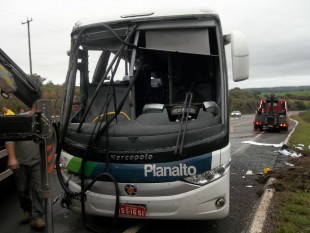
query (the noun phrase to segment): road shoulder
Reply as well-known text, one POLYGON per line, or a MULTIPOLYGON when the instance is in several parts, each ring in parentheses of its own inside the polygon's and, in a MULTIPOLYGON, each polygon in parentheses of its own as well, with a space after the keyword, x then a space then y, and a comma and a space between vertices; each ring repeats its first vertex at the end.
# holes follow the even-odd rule
POLYGON ((264 224, 267 217, 268 209, 269 207, 275 191, 273 188, 270 188, 271 184, 272 184, 277 180, 273 178, 270 178, 267 182, 264 187, 264 191, 259 202, 254 214, 249 228, 248 233, 262 233, 263 231, 264 224))

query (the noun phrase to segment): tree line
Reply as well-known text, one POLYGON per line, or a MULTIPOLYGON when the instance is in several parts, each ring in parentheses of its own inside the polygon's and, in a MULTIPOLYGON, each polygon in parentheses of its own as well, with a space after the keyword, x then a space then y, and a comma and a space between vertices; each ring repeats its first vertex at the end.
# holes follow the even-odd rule
MULTIPOLYGON (((262 94, 259 90, 247 89, 234 88, 234 89, 229 90, 229 110, 230 112, 238 110, 243 114, 254 114, 259 104, 262 94)), ((34 75, 29 76, 38 86, 42 91, 42 98, 51 100, 55 115, 59 115, 61 107, 61 97, 63 89, 63 85, 54 84, 51 80, 44 84, 46 79, 36 74, 32 74, 34 75)), ((278 95, 278 97, 288 100, 288 106, 290 111, 295 111, 310 110, 310 95, 296 95, 288 93, 282 95, 278 95)), ((27 110, 27 106, 26 106, 20 101, 15 97, 12 94, 9 99, 0 98, 0 104, 1 108, 5 106, 9 108, 15 112, 15 113, 19 113, 22 108, 27 110)), ((265 97, 269 96, 269 94, 265 94, 265 97)))
MULTIPOLYGON (((241 111, 241 113, 246 114, 254 114, 258 107, 262 94, 260 91, 254 90, 246 90, 248 89, 243 90, 239 88, 234 88, 229 91, 229 108, 230 112, 237 110, 241 111)), ((283 95, 277 95, 277 97, 287 100, 288 106, 289 111, 297 111, 310 110, 310 95, 305 95, 301 96, 287 93, 283 95)), ((270 94, 264 94, 264 98, 270 96, 270 94)))
MULTIPOLYGON (((29 77, 42 91, 42 99, 50 99, 52 102, 52 106, 54 110, 54 114, 58 115, 60 114, 61 104, 61 96, 63 89, 63 85, 59 85, 55 84, 51 81, 48 81, 45 85, 46 78, 42 77, 41 76, 37 74, 32 74, 34 75, 29 75, 29 77)), ((26 111, 30 110, 26 105, 17 98, 14 95, 10 94, 8 99, 2 98, 0 96, 0 102, 1 110, 4 106, 10 109, 16 114, 20 113, 21 109, 23 109, 26 111)))

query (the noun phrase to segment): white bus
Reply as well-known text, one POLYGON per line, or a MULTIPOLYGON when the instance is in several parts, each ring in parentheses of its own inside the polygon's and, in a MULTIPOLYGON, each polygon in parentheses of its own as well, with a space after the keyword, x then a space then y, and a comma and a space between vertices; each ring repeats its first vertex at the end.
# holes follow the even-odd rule
POLYGON ((70 209, 92 215, 150 219, 219 219, 225 217, 229 212, 230 164, 231 160, 229 136, 228 79, 224 45, 231 44, 233 81, 247 80, 249 72, 249 53, 247 43, 243 34, 237 31, 223 35, 219 16, 214 10, 198 8, 194 10, 152 11, 136 14, 121 15, 92 22, 88 21, 77 23, 71 34, 71 45, 69 66, 64 90, 63 107, 60 128, 60 145, 57 158, 58 175, 63 187, 68 194, 64 199, 70 209), (71 113, 72 102, 78 100, 80 105, 79 112, 71 113), (60 170, 59 163, 67 168, 60 170))

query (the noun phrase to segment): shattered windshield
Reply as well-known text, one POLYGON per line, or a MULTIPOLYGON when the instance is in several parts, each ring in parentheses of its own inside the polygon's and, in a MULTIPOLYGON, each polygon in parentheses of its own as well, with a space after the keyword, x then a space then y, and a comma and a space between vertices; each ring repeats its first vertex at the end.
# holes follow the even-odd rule
POLYGON ((174 122, 179 119, 185 102, 190 103, 189 118, 194 119, 199 119, 199 112, 206 111, 207 107, 211 105, 216 114, 220 115, 222 102, 220 93, 221 81, 219 51, 215 27, 195 28, 189 28, 159 29, 152 27, 144 29, 130 29, 126 26, 113 29, 105 30, 101 28, 88 30, 73 39, 80 39, 80 44, 76 52, 76 62, 77 70, 73 93, 70 98, 78 99, 80 103, 80 121, 87 123, 92 123, 112 115, 118 115, 120 119, 129 120, 135 120, 145 112, 151 111, 167 111, 168 117, 168 122, 174 122))

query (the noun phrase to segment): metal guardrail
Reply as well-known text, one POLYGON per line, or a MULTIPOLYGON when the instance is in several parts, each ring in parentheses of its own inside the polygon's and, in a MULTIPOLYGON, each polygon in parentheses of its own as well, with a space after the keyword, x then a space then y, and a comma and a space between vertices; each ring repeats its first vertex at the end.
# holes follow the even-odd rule
MULTIPOLYGON (((6 170, 0 173, 0 182, 8 177, 13 174, 12 170, 10 169, 6 169, 6 170)), ((4 150, 1 150, 0 153, 0 159, 1 159, 7 156, 7 152, 5 148, 4 150)))

